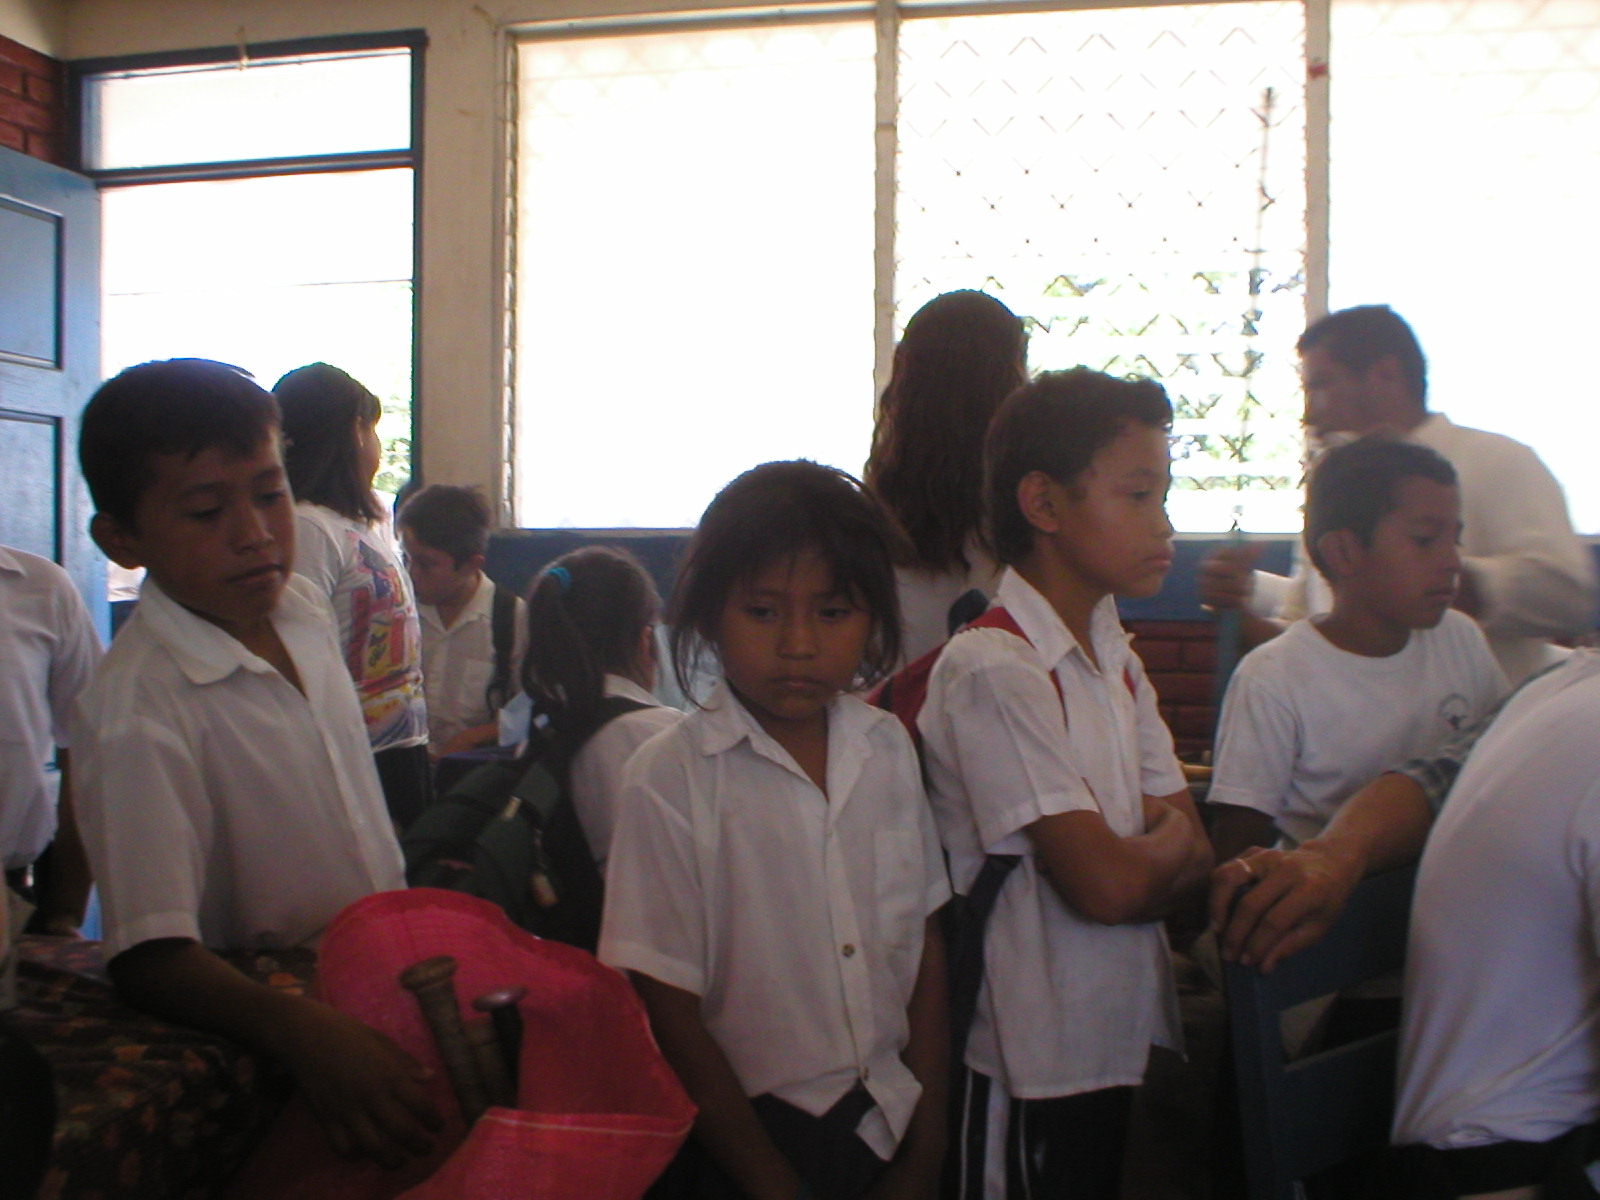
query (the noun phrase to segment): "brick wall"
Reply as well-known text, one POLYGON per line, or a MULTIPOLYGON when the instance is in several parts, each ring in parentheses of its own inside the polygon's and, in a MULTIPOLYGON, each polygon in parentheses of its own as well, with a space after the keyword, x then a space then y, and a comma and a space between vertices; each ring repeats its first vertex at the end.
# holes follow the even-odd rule
POLYGON ((71 166, 64 64, 0 35, 0 145, 60 166, 71 166))
POLYGON ((1137 652, 1158 695, 1160 712, 1172 731, 1178 753, 1186 758, 1210 748, 1214 717, 1211 702, 1216 655, 1215 626, 1211 621, 1176 621, 1128 620, 1125 627, 1134 635, 1133 648, 1137 652))

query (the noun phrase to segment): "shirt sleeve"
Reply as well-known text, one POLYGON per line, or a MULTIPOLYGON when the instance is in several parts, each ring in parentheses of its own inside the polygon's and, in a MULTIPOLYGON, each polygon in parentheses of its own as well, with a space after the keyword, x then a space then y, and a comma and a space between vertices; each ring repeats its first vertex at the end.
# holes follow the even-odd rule
POLYGON ((1218 729, 1214 773, 1207 799, 1209 803, 1233 805, 1259 811, 1275 819, 1281 813, 1293 779, 1294 766, 1300 753, 1301 731, 1296 714, 1252 673, 1244 670, 1236 674, 1226 693, 1218 729))
POLYGON ((1493 475, 1502 485, 1495 488, 1493 502, 1473 506, 1469 539, 1478 552, 1464 558, 1463 567, 1471 576, 1482 605, 1479 622, 1490 635, 1548 637, 1566 636, 1590 631, 1595 621, 1596 583, 1593 559, 1573 530, 1559 483, 1531 449, 1509 440, 1499 447, 1493 475))
POLYGON ((614 967, 634 971, 701 997, 707 985, 705 896, 696 857, 696 840, 691 818, 692 783, 683 763, 673 754, 638 755, 624 774, 616 832, 612 844, 598 959, 614 967))
POLYGON ((308 580, 329 600, 335 595, 343 569, 341 547, 321 522, 301 509, 296 510, 295 572, 308 580))
POLYGON ((57 600, 58 639, 51 657, 48 686, 49 699, 56 745, 65 748, 70 746, 71 715, 77 695, 88 682, 103 653, 86 606, 75 587, 67 586, 60 593, 57 600))
POLYGON ((107 960, 143 942, 159 938, 201 939, 199 908, 208 866, 213 816, 198 763, 176 723, 162 718, 151 704, 141 704, 141 711, 116 715, 91 731, 79 712, 77 720, 74 783, 78 819, 104 913, 104 955, 107 960))
POLYGON ((951 674, 944 682, 945 694, 937 717, 943 725, 941 740, 948 745, 956 760, 948 765, 963 779, 983 848, 990 852, 1008 837, 1046 816, 1073 811, 1098 811, 1097 802, 1072 756, 1061 701, 1047 672, 1040 666, 1010 657, 951 674))

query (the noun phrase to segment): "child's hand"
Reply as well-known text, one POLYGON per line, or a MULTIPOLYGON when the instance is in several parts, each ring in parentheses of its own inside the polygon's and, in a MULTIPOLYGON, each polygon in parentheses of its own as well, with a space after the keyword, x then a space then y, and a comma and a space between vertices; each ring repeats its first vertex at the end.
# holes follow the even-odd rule
POLYGON ((426 1156, 433 1148, 432 1134, 442 1123, 424 1087, 432 1074, 383 1034, 324 1004, 307 1000, 297 1013, 285 1047, 288 1064, 335 1152, 344 1158, 368 1158, 392 1170, 411 1158, 426 1156))

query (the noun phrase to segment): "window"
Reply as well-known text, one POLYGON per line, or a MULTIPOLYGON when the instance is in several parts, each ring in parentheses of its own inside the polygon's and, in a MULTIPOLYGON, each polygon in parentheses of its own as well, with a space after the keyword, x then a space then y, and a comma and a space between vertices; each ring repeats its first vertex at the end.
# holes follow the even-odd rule
POLYGON ((356 38, 314 47, 261 47, 164 59, 79 65, 87 169, 102 185, 102 370, 107 376, 140 361, 184 355, 213 358, 246 368, 267 388, 288 369, 318 360, 340 365, 382 400, 380 490, 393 493, 411 474, 414 316, 415 104, 421 46, 414 38, 356 38))
POLYGON ((951 287, 984 287, 1030 321, 1034 369, 1080 364, 1160 378, 1176 404, 1173 516, 1181 530, 1298 530, 1302 403, 1293 344, 1311 311, 1381 300, 1412 319, 1433 364, 1433 404, 1458 421, 1503 431, 1532 444, 1565 482, 1579 528, 1600 531, 1600 479, 1586 463, 1600 435, 1600 406, 1570 400, 1582 376, 1565 363, 1587 334, 1585 287, 1600 259, 1587 219, 1600 142, 1600 25, 1588 0, 1230 0, 1207 4, 1016 5, 914 5, 874 31, 867 6, 846 13, 662 18, 656 25, 531 28, 518 46, 514 338, 516 512, 524 525, 689 525, 721 482, 761 459, 805 453, 859 472, 888 347, 920 303, 951 287), (867 379, 869 309, 879 376, 867 379))

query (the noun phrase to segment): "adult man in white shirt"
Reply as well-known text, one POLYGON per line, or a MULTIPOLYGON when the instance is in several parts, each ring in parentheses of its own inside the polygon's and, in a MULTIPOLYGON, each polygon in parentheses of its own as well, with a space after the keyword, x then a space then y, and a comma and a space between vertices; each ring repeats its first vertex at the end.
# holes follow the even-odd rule
MULTIPOLYGON (((1550 662, 1549 639, 1589 632, 1595 621, 1596 581, 1593 557, 1573 532, 1561 487, 1531 449, 1501 435, 1454 425, 1441 414, 1426 410, 1426 363, 1410 326, 1387 306, 1364 306, 1331 313, 1311 325, 1298 340, 1306 397, 1306 422, 1316 439, 1386 430, 1431 448, 1451 462, 1459 478, 1463 507, 1462 584, 1455 606, 1478 621, 1513 686, 1550 662)), ((1326 611, 1331 601, 1324 583, 1301 557, 1290 580, 1250 570, 1259 546, 1248 545, 1219 551, 1202 565, 1199 583, 1202 602, 1215 609, 1244 608, 1243 637, 1252 646, 1278 634, 1285 621, 1326 611)))

